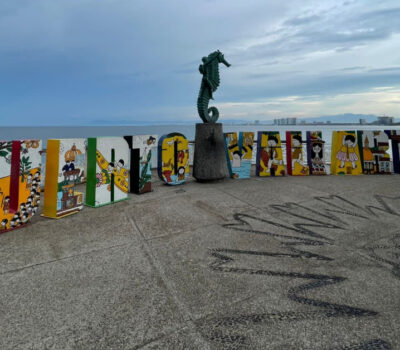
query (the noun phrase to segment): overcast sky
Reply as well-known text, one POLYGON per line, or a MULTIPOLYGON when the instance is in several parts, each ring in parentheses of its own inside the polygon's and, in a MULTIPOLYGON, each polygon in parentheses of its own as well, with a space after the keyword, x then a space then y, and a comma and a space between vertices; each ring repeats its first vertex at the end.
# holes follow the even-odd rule
POLYGON ((365 0, 353 1, 287 0, 283 1, 251 0, 14 0, 0 2, 0 125, 88 125, 110 123, 120 124, 150 122, 200 121, 195 106, 201 79, 198 69, 202 57, 218 49, 222 51, 231 67, 220 66, 221 84, 211 104, 219 108, 221 119, 266 120, 278 117, 312 117, 345 113, 382 114, 400 117, 400 4, 398 0, 365 0))

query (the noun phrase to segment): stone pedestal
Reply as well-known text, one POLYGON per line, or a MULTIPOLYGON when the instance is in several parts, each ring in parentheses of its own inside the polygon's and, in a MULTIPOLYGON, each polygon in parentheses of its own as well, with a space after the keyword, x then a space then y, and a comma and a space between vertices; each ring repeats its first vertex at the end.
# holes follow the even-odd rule
POLYGON ((200 182, 219 180, 229 176, 229 173, 225 151, 225 144, 222 127, 222 123, 204 123, 200 124, 196 124, 195 149, 194 151, 193 172, 193 177, 200 182))

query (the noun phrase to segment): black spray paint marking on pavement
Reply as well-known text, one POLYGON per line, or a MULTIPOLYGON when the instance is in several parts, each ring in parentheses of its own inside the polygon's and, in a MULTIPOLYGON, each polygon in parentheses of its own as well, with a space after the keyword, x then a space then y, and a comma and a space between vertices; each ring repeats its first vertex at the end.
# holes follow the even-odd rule
MULTIPOLYGON (((228 349, 245 349, 250 347, 249 341, 246 337, 227 327, 248 326, 259 324, 321 319, 335 317, 371 317, 379 314, 375 311, 327 301, 304 297, 302 293, 309 290, 327 287, 345 282, 346 278, 340 276, 244 268, 225 266, 236 260, 228 255, 266 256, 270 257, 294 259, 314 259, 322 261, 331 261, 335 259, 305 250, 305 246, 313 246, 334 245, 334 240, 315 231, 323 228, 338 230, 345 230, 345 217, 356 217, 368 221, 371 217, 379 218, 378 214, 386 214, 400 216, 384 199, 399 200, 400 197, 389 197, 378 195, 374 196, 378 206, 367 205, 363 207, 340 196, 333 195, 313 198, 319 203, 318 210, 294 203, 286 203, 282 205, 271 205, 270 208, 301 220, 301 222, 289 224, 274 220, 270 220, 246 214, 234 214, 235 223, 222 225, 225 228, 251 234, 271 236, 278 240, 291 253, 242 250, 223 248, 210 249, 210 255, 215 259, 209 266, 214 272, 244 274, 259 276, 285 277, 291 279, 307 280, 307 282, 288 289, 287 297, 294 302, 318 308, 314 311, 302 312, 281 312, 253 314, 223 317, 198 321, 197 323, 203 334, 210 340, 224 346, 228 349), (254 230, 249 223, 250 219, 257 221, 267 227, 273 226, 294 232, 297 236, 276 233, 263 230, 254 230), (291 212, 297 208, 310 214, 304 215, 291 212), (328 220, 337 222, 330 224, 328 220), (302 250, 297 246, 303 246, 302 250), (324 204, 329 206, 325 209, 324 204), (351 210, 345 209, 350 206, 351 210)), ((359 344, 337 348, 337 350, 365 350, 392 349, 388 343, 380 339, 372 339, 359 344)), ((378 257, 372 247, 373 258, 388 263, 386 259, 378 257)), ((398 271, 399 267, 390 262, 394 270, 398 271)))

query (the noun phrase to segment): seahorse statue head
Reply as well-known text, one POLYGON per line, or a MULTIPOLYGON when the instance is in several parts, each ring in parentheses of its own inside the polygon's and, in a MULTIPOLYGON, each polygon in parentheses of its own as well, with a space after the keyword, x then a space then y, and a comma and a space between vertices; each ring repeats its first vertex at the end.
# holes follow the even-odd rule
POLYGON ((202 57, 202 63, 199 67, 199 71, 203 76, 201 86, 197 103, 198 111, 200 118, 206 123, 213 123, 218 119, 219 113, 216 107, 212 107, 208 108, 209 99, 213 99, 213 92, 216 91, 220 83, 219 71, 218 64, 221 63, 228 67, 231 65, 225 60, 223 53, 218 50, 213 52, 206 57, 202 57))

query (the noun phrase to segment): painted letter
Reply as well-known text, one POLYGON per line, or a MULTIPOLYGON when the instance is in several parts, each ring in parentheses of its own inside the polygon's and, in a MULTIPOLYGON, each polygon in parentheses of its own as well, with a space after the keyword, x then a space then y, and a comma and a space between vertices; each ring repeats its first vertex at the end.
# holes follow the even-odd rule
POLYGON ((83 209, 83 193, 75 190, 76 185, 81 183, 86 174, 84 174, 85 164, 85 139, 51 139, 47 141, 46 160, 46 176, 44 198, 43 216, 51 218, 59 218, 76 213, 83 209))
POLYGON ((322 138, 322 131, 307 131, 307 159, 311 175, 326 175, 324 148, 325 142, 322 138))
POLYGON ((130 163, 131 167, 130 174, 130 192, 140 194, 151 191, 151 174, 152 154, 154 145, 157 145, 157 135, 137 135, 133 136, 123 136, 128 143, 130 148, 130 163))
POLYGON ((171 133, 161 137, 158 144, 158 174, 161 180, 162 180, 169 185, 177 185, 182 184, 189 175, 189 154, 188 141, 185 136, 179 133, 171 133))
POLYGON ((358 142, 359 148, 363 150, 360 154, 363 172, 365 174, 390 174, 392 170, 392 162, 390 156, 387 152, 389 148, 389 136, 383 131, 378 131, 364 130, 362 131, 357 131, 358 142))
POLYGON ((25 226, 34 214, 36 214, 40 203, 41 161, 41 140, 25 140, 21 141, 0 142, 0 233, 25 226))
POLYGON ((385 130, 385 133, 388 135, 392 142, 392 146, 393 164, 393 171, 396 173, 400 173, 400 132, 397 130, 385 130))
POLYGON ((236 132, 232 132, 230 133, 224 133, 225 141, 225 146, 227 158, 227 162, 229 171, 232 178, 242 179, 243 178, 250 178, 252 156, 253 152, 254 134, 253 132, 239 132, 239 141, 236 132))
POLYGON ((300 176, 309 175, 309 167, 304 164, 303 160, 302 141, 302 135, 301 131, 292 132, 288 131, 286 133, 286 142, 287 164, 287 170, 289 175, 300 176))
POLYGON ((360 159, 360 155, 356 133, 355 131, 333 131, 332 138, 331 165, 331 175, 341 175, 345 174, 352 175, 358 175, 362 174, 362 168, 360 159))
POLYGON ((270 132, 258 131, 257 149, 256 170, 256 176, 285 176, 285 165, 284 165, 282 149, 280 135, 277 131, 270 132))
POLYGON ((128 186, 130 165, 129 163, 130 155, 128 144, 124 138, 120 137, 100 137, 96 138, 88 138, 87 163, 86 205, 93 207, 97 207, 117 202, 123 200, 128 199, 128 186))

